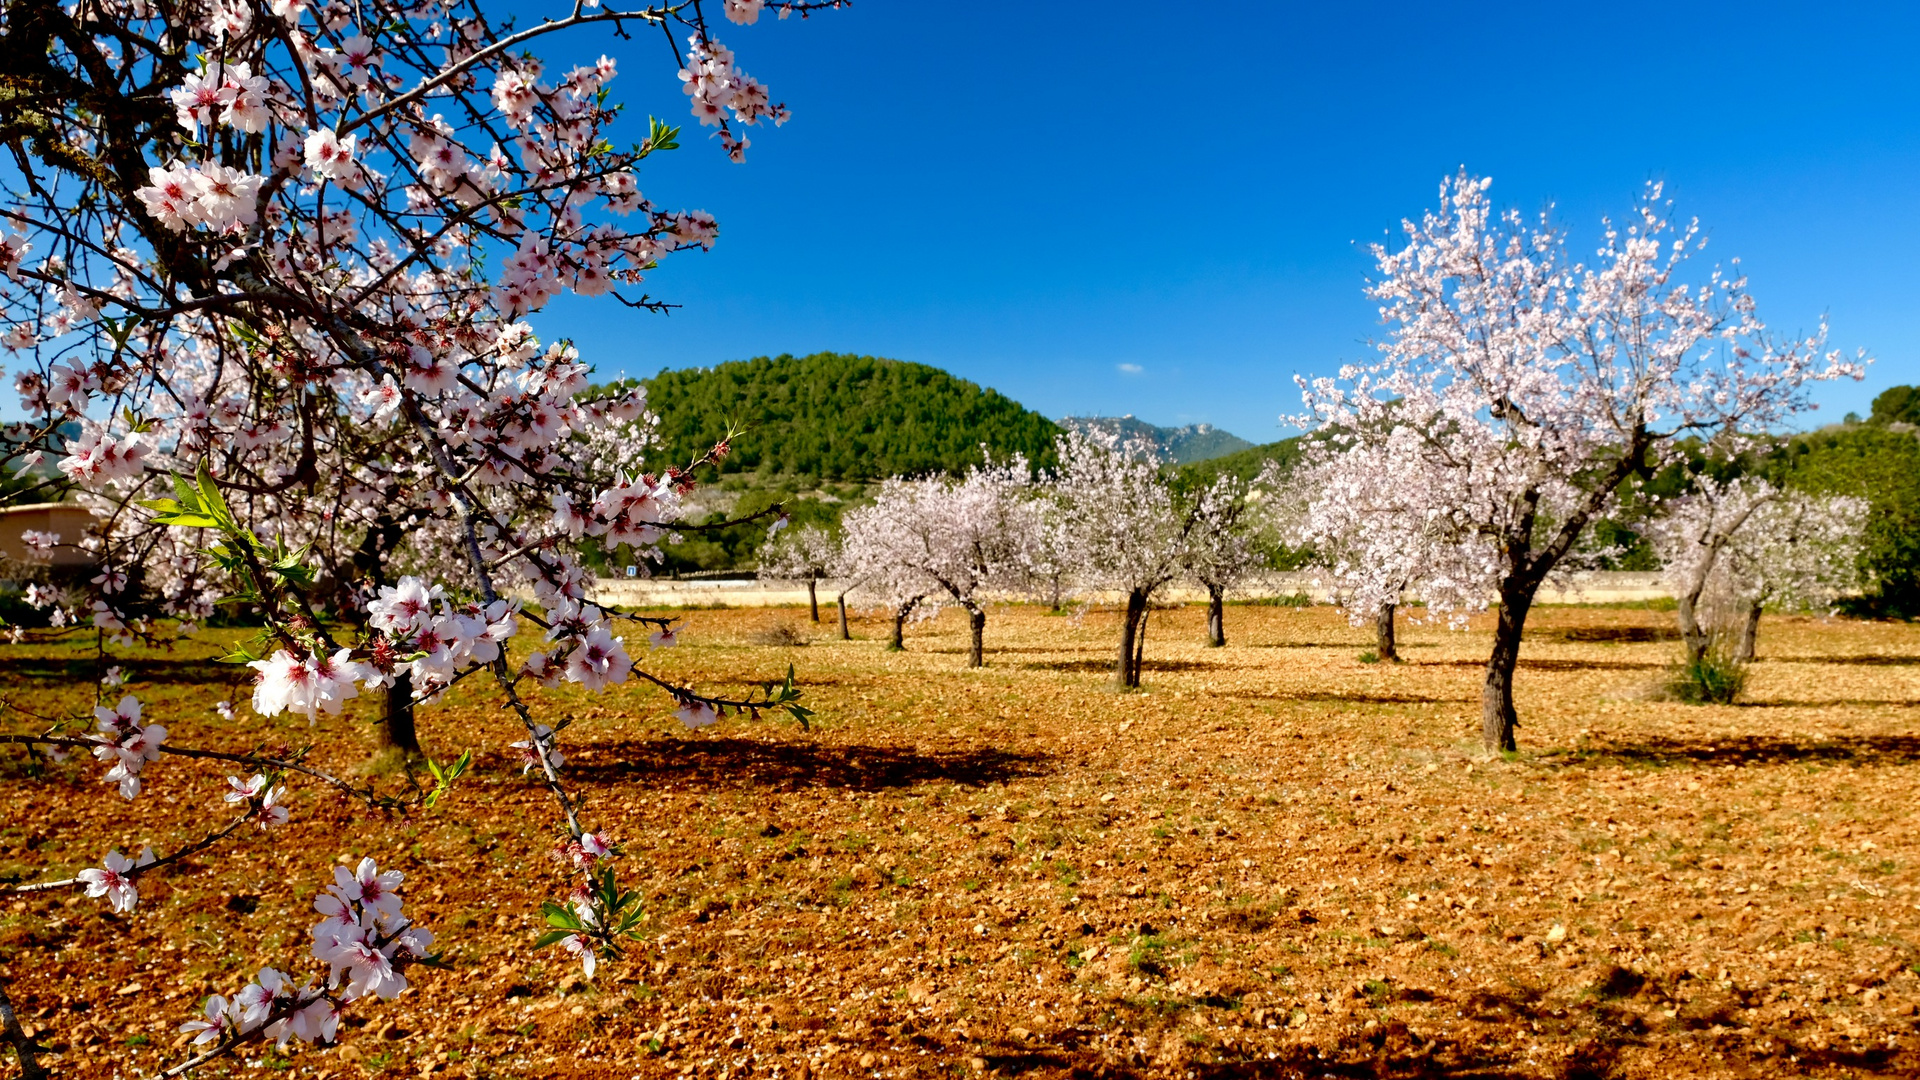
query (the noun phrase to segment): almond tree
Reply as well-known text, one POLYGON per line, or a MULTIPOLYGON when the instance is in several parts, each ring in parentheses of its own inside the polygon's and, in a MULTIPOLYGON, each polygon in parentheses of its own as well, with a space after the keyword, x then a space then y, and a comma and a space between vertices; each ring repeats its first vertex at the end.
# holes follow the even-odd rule
MULTIPOLYGON (((562 777, 561 728, 537 721, 526 687, 572 681, 592 691, 637 677, 665 689, 683 723, 699 727, 734 709, 799 708, 791 680, 728 699, 665 683, 632 664, 617 616, 590 603, 580 542, 647 550, 676 528, 694 472, 728 447, 662 469, 601 452, 645 415, 642 396, 583 397, 592 368, 566 341, 540 341, 526 318, 567 290, 650 310, 664 306, 638 288, 667 254, 712 246, 719 230, 707 213, 658 207, 639 192, 638 169, 678 145, 678 128, 653 119, 639 142, 618 147, 612 60, 551 72, 527 50, 545 36, 586 27, 658 36, 694 115, 732 159, 746 154, 745 128, 788 117, 715 37, 697 1, 614 8, 583 2, 525 28, 493 21, 476 0, 177 4, 144 0, 9 0, 0 11, 0 122, 18 165, 0 178, 0 330, 26 417, 0 444, 0 461, 31 477, 50 459, 105 523, 85 543, 101 571, 52 601, 83 616, 100 641, 100 707, 79 716, 12 705, 3 741, 44 757, 85 750, 111 766, 104 779, 132 799, 163 755, 230 762, 258 775, 234 782, 245 812, 200 842, 150 860, 109 852, 102 866, 14 891, 72 888, 130 907, 142 874, 284 816, 279 778, 329 785, 377 810, 413 813, 440 797, 472 758, 429 763, 437 783, 396 799, 279 757, 186 746, 128 695, 109 709, 112 648, 179 635, 220 597, 252 608, 266 628, 230 658, 256 671, 255 711, 320 719, 360 693, 410 681, 415 705, 476 674, 526 731, 516 749, 555 802, 557 846, 575 881, 568 902, 546 904, 547 936, 592 971, 634 934, 639 902, 605 863, 619 851, 588 823, 562 777), (541 650, 516 656, 514 634, 530 625, 545 637, 541 650)), ((327 1040, 351 1000, 401 992, 400 968, 426 951, 371 861, 324 906, 312 953, 330 966, 324 987, 300 987, 271 971, 230 999, 215 996, 192 1030, 200 1049, 170 1075, 269 1036, 327 1040)), ((737 25, 758 21, 764 0, 726 0, 718 6, 737 25)), ((658 646, 673 640, 667 619, 632 620, 658 646)), ((26 1073, 36 1074, 31 1041, 13 1038, 26 1073)), ((780 15, 834 5, 795 0, 780 15)))
MULTIPOLYGON (((967 611, 970 631, 969 667, 983 666, 986 592, 1018 588, 1029 579, 1039 523, 1025 459, 1017 455, 1008 462, 972 468, 964 477, 917 480, 894 478, 884 483, 872 504, 849 512, 845 522, 850 550, 858 546, 866 575, 898 583, 897 587, 916 597, 914 614, 929 619, 948 603, 967 611)), ((896 617, 896 639, 901 620, 896 617)))
POLYGON ((1864 500, 1841 496, 1824 496, 1775 487, 1764 479, 1748 476, 1723 483, 1701 476, 1689 494, 1665 501, 1662 514, 1645 529, 1678 601, 1682 634, 1691 661, 1705 654, 1710 628, 1700 623, 1703 597, 1725 610, 1718 614, 1735 636, 1733 655, 1739 662, 1753 659, 1762 608, 1819 609, 1867 585, 1859 563, 1868 506, 1864 500))
POLYGON ((1292 543, 1311 549, 1316 580, 1346 610, 1353 625, 1373 622, 1379 658, 1398 662, 1395 616, 1406 592, 1417 588, 1429 612, 1462 627, 1467 616, 1485 609, 1497 580, 1498 561, 1492 543, 1463 511, 1467 496, 1449 486, 1461 478, 1451 470, 1433 468, 1423 454, 1424 442, 1411 429, 1401 428, 1376 441, 1340 443, 1330 440, 1311 440, 1285 480, 1275 480, 1281 504, 1290 508, 1285 526, 1292 543))
POLYGON ((1626 223, 1605 222, 1601 244, 1591 264, 1569 255, 1566 236, 1545 211, 1534 221, 1490 205, 1487 180, 1462 173, 1441 185, 1440 208, 1404 225, 1404 247, 1373 246, 1379 277, 1367 287, 1389 329, 1378 359, 1302 384, 1310 424, 1340 447, 1379 443, 1403 428, 1416 434, 1425 468, 1454 477, 1460 514, 1488 539, 1497 560, 1498 616, 1482 694, 1482 737, 1489 750, 1515 749, 1513 683, 1525 621, 1541 585, 1581 541, 1589 523, 1607 511, 1627 478, 1668 461, 1679 435, 1732 444, 1809 407, 1808 383, 1863 373, 1824 345, 1824 330, 1802 340, 1776 340, 1758 317, 1744 278, 1717 268, 1694 280, 1682 276, 1703 239, 1696 223, 1674 224, 1658 183, 1650 185, 1626 223))
POLYGON ((1829 610, 1841 597, 1856 595, 1874 583, 1863 567, 1870 502, 1858 497, 1820 495, 1787 488, 1780 497, 1760 508, 1727 548, 1728 577, 1745 609, 1739 625, 1734 654, 1737 660, 1750 661, 1754 658, 1762 607, 1792 610, 1829 610))
POLYGON ((843 611, 847 596, 856 595, 868 605, 888 612, 892 618, 888 649, 896 651, 903 649, 905 624, 911 619, 927 617, 921 608, 934 584, 899 561, 895 553, 912 545, 911 536, 900 531, 904 522, 896 515, 866 513, 872 507, 859 507, 848 512, 842 519, 843 536, 834 575, 849 583, 839 596, 843 611))
POLYGON ((1209 647, 1223 647, 1226 643, 1224 628, 1224 597, 1266 564, 1254 541, 1255 514, 1254 493, 1246 482, 1225 473, 1187 497, 1185 511, 1190 523, 1181 561, 1183 569, 1208 593, 1207 635, 1209 647))
POLYGON ((760 576, 777 580, 804 582, 808 591, 811 622, 820 622, 817 595, 818 583, 830 576, 839 558, 839 542, 833 534, 817 526, 808 525, 785 530, 762 550, 760 560, 760 576))
POLYGON ((1782 491, 1759 477, 1741 477, 1724 483, 1706 475, 1695 477, 1690 494, 1667 501, 1664 514, 1650 523, 1646 532, 1662 564, 1663 577, 1676 599, 1678 621, 1687 663, 1698 664, 1708 652, 1720 618, 1702 621, 1702 604, 1711 583, 1717 585, 1718 600, 1732 599, 1724 556, 1735 537, 1743 532, 1758 512, 1781 496, 1782 491))
POLYGON ((1055 510, 1056 544, 1074 571, 1075 588, 1084 592, 1119 593, 1124 597, 1123 619, 1114 672, 1115 684, 1122 688, 1138 688, 1144 645, 1144 626, 1152 596, 1180 573, 1192 520, 1178 509, 1152 446, 1140 440, 1100 440, 1069 432, 1056 438, 1059 466, 1051 486, 1055 510))

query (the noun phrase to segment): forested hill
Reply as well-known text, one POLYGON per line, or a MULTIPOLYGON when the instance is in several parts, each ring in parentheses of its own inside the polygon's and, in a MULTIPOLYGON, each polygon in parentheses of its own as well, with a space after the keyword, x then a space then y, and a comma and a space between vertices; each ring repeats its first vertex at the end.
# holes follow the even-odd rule
POLYGON ((1052 463, 1052 441, 1060 429, 1047 418, 998 393, 926 365, 866 356, 819 352, 805 357, 783 355, 720 364, 710 368, 666 370, 646 381, 650 409, 660 417, 664 461, 688 460, 702 453, 733 426, 745 429, 720 467, 723 472, 850 481, 958 470, 980 461, 983 443, 999 458, 1017 452, 1040 464, 1052 463))

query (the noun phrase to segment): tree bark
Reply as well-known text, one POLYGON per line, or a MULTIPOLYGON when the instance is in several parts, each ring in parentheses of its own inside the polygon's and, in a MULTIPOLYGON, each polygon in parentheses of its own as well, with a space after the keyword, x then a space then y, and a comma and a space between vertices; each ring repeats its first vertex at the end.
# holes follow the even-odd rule
POLYGON ((1697 610, 1698 590, 1683 592, 1677 599, 1677 617, 1687 664, 1698 664, 1704 657, 1709 645, 1709 635, 1698 619, 1697 610))
POLYGON ((19 1021, 14 1007, 6 992, 4 983, 0 983, 0 1033, 15 1050, 20 1064, 22 1080, 42 1080, 50 1075, 47 1069, 38 1062, 36 1055, 38 1048, 34 1038, 26 1035, 19 1021))
POLYGON ((1490 753, 1517 750, 1515 733, 1518 723, 1513 698, 1513 681, 1526 617, 1540 582, 1509 580, 1502 583, 1500 608, 1498 612, 1493 649, 1487 666, 1483 697, 1482 735, 1484 744, 1490 753))
POLYGON ((968 612, 971 636, 968 667, 977 668, 984 666, 983 652, 984 648, 984 629, 986 621, 986 614, 983 608, 975 606, 968 608, 968 612))
POLYGON ((1762 606, 1759 600, 1750 601, 1738 637, 1734 659, 1741 663, 1751 663, 1756 656, 1757 633, 1762 615, 1762 606))
POLYGON ((907 619, 918 603, 918 597, 901 605, 894 612, 892 631, 888 646, 890 651, 900 651, 904 649, 904 625, 907 619))
POLYGON ((810 618, 813 623, 818 624, 820 620, 819 607, 817 599, 817 581, 810 578, 807 582, 807 587, 809 598, 810 618))
POLYGON ((1150 604, 1144 602, 1135 634, 1135 644, 1132 670, 1133 684, 1137 687, 1140 683, 1143 670, 1144 646, 1151 610, 1150 604))
POLYGON ((1115 670, 1115 686, 1121 689, 1138 688, 1140 680, 1140 650, 1143 644, 1146 597, 1143 592, 1133 591, 1128 594, 1115 670))
POLYGON ((1208 642, 1209 647, 1224 647, 1226 643, 1224 632, 1224 589, 1210 586, 1207 622, 1208 642))
POLYGON ((380 728, 380 748, 398 750, 410 757, 423 755, 423 751, 418 741, 413 703, 413 687, 410 671, 403 670, 396 672, 394 680, 386 689, 380 728))
POLYGON ((845 592, 837 596, 839 640, 851 640, 849 632, 845 592))
POLYGON ((1380 659, 1387 662, 1399 662, 1396 644, 1396 635, 1394 621, 1397 605, 1390 603, 1382 605, 1376 616, 1377 653, 1380 659))

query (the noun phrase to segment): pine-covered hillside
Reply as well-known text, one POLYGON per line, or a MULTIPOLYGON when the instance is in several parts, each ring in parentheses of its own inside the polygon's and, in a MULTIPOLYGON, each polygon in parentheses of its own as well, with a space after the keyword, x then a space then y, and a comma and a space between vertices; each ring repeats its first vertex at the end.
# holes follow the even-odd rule
POLYGON ((743 429, 721 471, 833 481, 857 481, 962 469, 981 460, 982 443, 998 458, 1017 452, 1040 464, 1050 463, 1052 441, 1059 429, 1053 422, 1001 394, 923 364, 849 354, 819 353, 803 357, 785 355, 724 363, 708 368, 664 371, 644 382, 665 443, 659 460, 690 460, 734 427, 743 429))

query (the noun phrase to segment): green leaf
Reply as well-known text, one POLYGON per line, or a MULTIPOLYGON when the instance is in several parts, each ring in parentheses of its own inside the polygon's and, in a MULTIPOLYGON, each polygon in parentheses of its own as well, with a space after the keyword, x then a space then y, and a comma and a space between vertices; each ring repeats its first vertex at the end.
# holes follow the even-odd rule
POLYGON ((261 659, 243 647, 236 647, 235 651, 219 658, 217 662, 223 663, 242 664, 261 659))
POLYGON ((680 128, 666 124, 657 118, 649 117, 649 136, 647 142, 651 150, 672 150, 680 147, 677 139, 680 128))
POLYGON ((563 930, 550 930, 541 934, 534 943, 534 948, 545 948, 564 940, 574 935, 569 931, 563 930))

